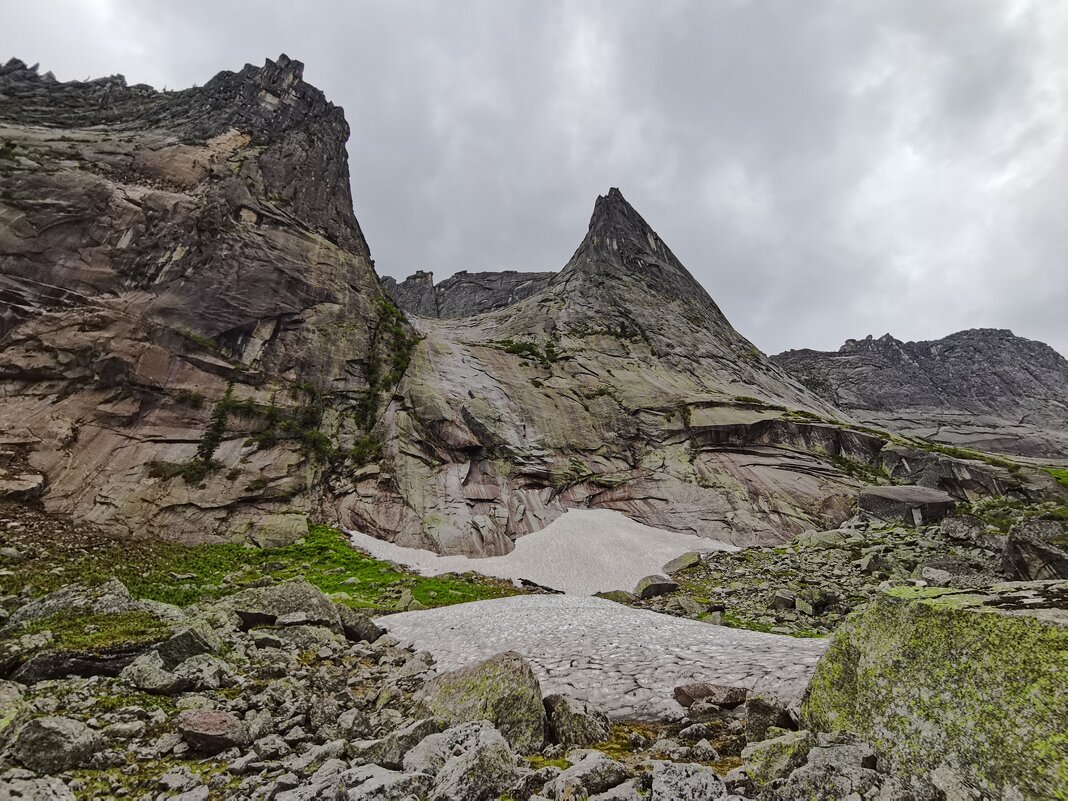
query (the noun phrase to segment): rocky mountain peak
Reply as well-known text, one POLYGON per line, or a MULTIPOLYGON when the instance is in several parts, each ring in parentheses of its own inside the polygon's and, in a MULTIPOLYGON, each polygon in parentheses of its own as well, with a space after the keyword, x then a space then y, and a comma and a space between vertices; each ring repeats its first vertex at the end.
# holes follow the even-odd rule
POLYGON ((582 277, 601 283, 605 280, 638 280, 649 290, 668 298, 684 301, 725 322, 722 314, 715 303, 638 211, 628 202, 618 188, 612 187, 606 195, 597 197, 586 236, 567 265, 552 283, 569 284, 582 277))

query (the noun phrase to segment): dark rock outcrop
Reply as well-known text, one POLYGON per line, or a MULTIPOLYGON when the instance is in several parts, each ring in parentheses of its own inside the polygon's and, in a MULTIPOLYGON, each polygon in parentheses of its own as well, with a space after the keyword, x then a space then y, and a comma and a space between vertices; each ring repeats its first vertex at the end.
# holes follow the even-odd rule
POLYGON ((826 400, 851 413, 855 418, 886 428, 955 445, 1026 455, 1068 457, 1068 360, 1046 344, 1016 336, 1007 330, 977 329, 958 332, 936 341, 902 342, 889 335, 848 341, 836 352, 791 349, 772 358, 826 400))
POLYGON ((418 271, 401 282, 389 277, 382 277, 382 284, 395 303, 406 312, 420 316, 446 318, 466 317, 506 307, 542 291, 555 274, 551 272, 519 272, 512 270, 493 272, 469 272, 464 269, 434 285, 432 272, 418 271))
POLYGON ((48 477, 35 484, 45 508, 116 528, 170 536, 208 538, 247 531, 271 511, 310 511, 317 503, 326 457, 344 453, 373 423, 373 402, 383 383, 369 363, 391 343, 380 336, 384 297, 352 209, 345 146, 349 131, 342 111, 302 79, 303 64, 283 56, 262 66, 221 73, 200 88, 159 92, 145 85, 128 86, 122 77, 63 84, 14 59, 0 69, 0 405, 0 437, 8 446, 0 457, 0 476, 48 477))

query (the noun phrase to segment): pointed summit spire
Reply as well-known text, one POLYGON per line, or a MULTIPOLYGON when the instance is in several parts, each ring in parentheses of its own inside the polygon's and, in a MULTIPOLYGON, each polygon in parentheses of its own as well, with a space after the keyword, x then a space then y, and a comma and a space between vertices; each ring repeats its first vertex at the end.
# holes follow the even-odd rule
POLYGON ((625 198, 618 188, 612 186, 607 194, 597 198, 586 236, 567 265, 554 282, 567 282, 577 277, 588 276, 621 280, 639 280, 651 291, 663 296, 686 301, 722 319, 722 313, 704 289, 691 275, 647 222, 625 198))

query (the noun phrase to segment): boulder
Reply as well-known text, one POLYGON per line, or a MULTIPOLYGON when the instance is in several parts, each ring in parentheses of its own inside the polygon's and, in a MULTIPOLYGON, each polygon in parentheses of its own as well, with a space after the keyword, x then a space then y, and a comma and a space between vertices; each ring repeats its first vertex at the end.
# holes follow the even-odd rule
POLYGON ((268 514, 261 517, 253 523, 247 535, 249 540, 259 547, 264 549, 282 547, 292 544, 308 534, 308 519, 304 514, 294 513, 285 513, 268 514))
POLYGON ((420 699, 431 715, 453 724, 484 720, 492 722, 513 748, 523 753, 532 753, 541 749, 545 738, 546 717, 539 682, 529 664, 516 652, 505 652, 481 663, 434 677, 424 687, 420 699))
POLYGON ((691 551, 674 558, 663 565, 662 569, 666 575, 670 576, 685 569, 699 565, 701 562, 702 554, 699 552, 691 551))
POLYGON ((34 601, 24 604, 14 611, 5 626, 3 632, 9 632, 26 623, 60 614, 115 614, 145 610, 167 622, 176 622, 184 620, 185 614, 176 607, 160 603, 133 599, 125 586, 116 579, 110 579, 98 585, 71 584, 34 601))
POLYGON ((362 762, 377 764, 392 769, 400 769, 403 765, 404 757, 410 750, 429 736, 441 732, 444 727, 441 721, 429 717, 411 722, 378 739, 352 741, 349 745, 348 752, 351 759, 358 764, 362 762))
POLYGON ((544 701, 550 735, 553 741, 567 748, 591 746, 609 739, 611 728, 609 718, 601 711, 588 702, 560 694, 554 694, 546 697, 544 701))
POLYGON ((174 633, 168 640, 157 645, 155 649, 161 658, 163 667, 168 670, 172 670, 179 664, 191 657, 212 652, 214 649, 203 633, 191 628, 184 628, 174 633))
POLYGON ((937 523, 954 509, 956 500, 946 492, 928 487, 902 485, 870 487, 861 490, 859 494, 859 503, 860 509, 883 520, 892 521, 899 520, 909 525, 919 526, 937 523))
POLYGON ((1005 542, 1002 557, 1002 571, 1006 578, 1017 581, 1068 579, 1068 521, 1037 519, 1031 519, 1016 524, 1011 529, 1005 542))
POLYGON ((17 733, 10 749, 15 761, 38 773, 53 774, 86 766, 101 745, 101 736, 79 721, 62 717, 42 717, 28 721, 17 733))
POLYGON ((757 787, 765 787, 777 779, 784 778, 793 770, 803 764, 814 741, 812 734, 807 731, 787 733, 777 737, 746 745, 742 752, 742 758, 746 772, 757 787))
POLYGON ((603 598, 617 603, 628 604, 638 599, 634 593, 623 590, 610 590, 596 593, 595 592, 594 597, 603 598))
POLYGON ((323 593, 304 579, 293 579, 276 585, 247 589, 218 601, 215 606, 234 612, 240 619, 244 629, 260 625, 276 625, 281 619, 292 625, 312 625, 323 626, 337 633, 343 632, 337 606, 323 593))
POLYGON ((240 747, 246 744, 248 738, 244 727, 239 719, 229 712, 212 710, 187 710, 178 715, 176 726, 178 731, 193 750, 208 755, 214 755, 233 747, 240 747))
MULTIPOLYGON (((351 801, 391 801, 395 799, 420 798, 425 796, 431 784, 431 777, 418 773, 405 773, 394 771, 372 764, 346 771, 340 777, 343 785, 350 788, 344 797, 351 801)), ((317 797, 321 798, 325 796, 310 796, 307 801, 317 797)))
POLYGON ((747 741, 751 743, 763 740, 767 735, 768 729, 772 727, 787 728, 793 728, 793 721, 786 706, 777 699, 766 694, 754 694, 747 697, 745 709, 745 734, 747 741))
POLYGON ((344 635, 349 640, 355 642, 365 641, 373 642, 384 634, 384 630, 380 628, 366 615, 353 609, 345 604, 336 604, 336 608, 344 635))
POLYGON ((76 801, 75 795, 60 779, 53 777, 38 778, 32 772, 17 768, 13 768, 0 774, 0 791, 6 794, 2 798, 20 801, 76 801))
POLYGON ((679 585, 674 581, 664 576, 656 575, 643 577, 637 584, 634 593, 641 599, 647 599, 673 592, 679 589, 679 585))
POLYGON ((543 793, 554 799, 576 799, 601 793, 622 783, 628 779, 629 775, 625 766, 598 751, 579 751, 568 755, 573 759, 578 758, 575 763, 563 771, 545 786, 543 793))
POLYGON ((950 769, 986 797, 1049 798, 1051 788, 1067 791, 1068 756, 1063 727, 1068 714, 1068 600, 1068 581, 1000 584, 983 591, 901 587, 880 593, 869 607, 846 620, 818 665, 801 712, 804 725, 819 731, 851 731, 873 745, 888 768, 903 776, 922 777, 950 769))
POLYGON ((704 765, 688 763, 660 762, 655 763, 651 776, 651 788, 650 801, 704 801, 725 796, 727 792, 725 785, 712 768, 704 765))
POLYGON ((152 651, 137 658, 120 673, 119 678, 126 683, 135 688, 144 692, 162 695, 171 695, 182 691, 188 687, 190 683, 189 679, 178 675, 165 669, 163 660, 157 652, 152 651))
POLYGON ((827 550, 844 547, 849 536, 847 532, 840 529, 834 529, 825 531, 807 531, 796 536, 793 542, 799 546, 816 550, 827 550))
POLYGON ((749 691, 743 687, 723 685, 710 682, 695 682, 674 687, 674 697, 679 704, 688 708, 701 699, 720 707, 729 709, 740 705, 745 702, 749 691))

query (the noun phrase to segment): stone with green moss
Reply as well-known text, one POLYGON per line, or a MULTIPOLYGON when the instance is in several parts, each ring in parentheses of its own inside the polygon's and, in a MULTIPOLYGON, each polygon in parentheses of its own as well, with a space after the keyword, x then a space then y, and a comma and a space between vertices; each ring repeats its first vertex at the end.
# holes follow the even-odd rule
POLYGON ((746 745, 742 753, 742 759, 747 773, 757 787, 764 787, 777 779, 785 777, 794 769, 803 764, 807 755, 813 744, 813 736, 809 731, 787 732, 781 736, 746 745))
POLYGON ((880 595, 870 607, 847 620, 818 666, 802 711, 805 725, 820 731, 851 731, 871 743, 899 776, 916 777, 944 774, 987 797, 1068 800, 1068 693, 1068 581, 1001 583, 981 592, 946 589, 896 588, 880 595))
POLYGON ((522 753, 529 754, 540 750, 545 740, 546 718, 539 681, 528 663, 517 653, 508 651, 497 655, 479 664, 442 674, 427 683, 421 700, 430 713, 452 725, 483 720, 492 722, 513 748, 522 753))

